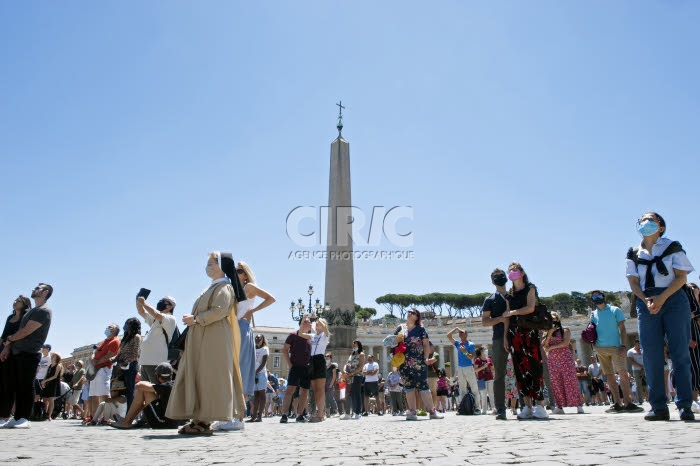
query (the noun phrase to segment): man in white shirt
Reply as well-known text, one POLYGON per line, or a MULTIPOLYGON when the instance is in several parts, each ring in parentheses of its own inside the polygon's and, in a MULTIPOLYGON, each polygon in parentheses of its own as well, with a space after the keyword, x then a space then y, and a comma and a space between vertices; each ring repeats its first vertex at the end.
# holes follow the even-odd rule
POLYGON ((41 349, 41 358, 38 366, 34 384, 35 386, 35 401, 41 401, 41 383, 46 376, 48 369, 51 364, 50 352, 52 347, 48 344, 44 344, 41 349))
POLYGON ((628 350, 627 354, 627 358, 632 369, 632 375, 637 383, 638 391, 637 390, 638 400, 641 403, 647 399, 647 389, 644 371, 643 357, 638 337, 635 341, 634 347, 628 350))
POLYGON ((176 304, 175 299, 169 296, 164 296, 157 304, 155 309, 147 303, 143 297, 139 297, 136 304, 138 313, 142 316, 150 328, 142 342, 139 362, 141 366, 141 376, 143 380, 154 384, 158 383, 155 370, 158 365, 168 361, 168 346, 172 340, 173 335, 177 326, 176 320, 172 314, 176 304))
POLYGON ((362 416, 368 416, 369 402, 370 397, 375 396, 375 401, 378 394, 378 377, 379 367, 378 363, 374 362, 373 356, 371 353, 368 357, 368 362, 363 367, 363 374, 365 378, 364 389, 364 403, 365 411, 362 416))

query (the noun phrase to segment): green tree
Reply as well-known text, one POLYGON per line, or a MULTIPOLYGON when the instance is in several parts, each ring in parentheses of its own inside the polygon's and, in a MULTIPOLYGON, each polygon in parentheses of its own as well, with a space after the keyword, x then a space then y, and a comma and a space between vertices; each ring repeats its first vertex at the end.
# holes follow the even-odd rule
POLYGON ((377 314, 377 312, 375 308, 364 308, 358 305, 356 305, 355 315, 357 319, 362 319, 360 320, 366 321, 377 314))

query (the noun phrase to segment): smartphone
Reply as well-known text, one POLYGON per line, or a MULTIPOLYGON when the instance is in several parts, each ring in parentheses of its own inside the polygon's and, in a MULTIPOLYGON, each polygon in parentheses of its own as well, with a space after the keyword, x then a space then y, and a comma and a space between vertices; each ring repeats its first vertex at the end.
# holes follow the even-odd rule
POLYGON ((143 297, 145 300, 149 297, 151 290, 145 288, 141 288, 136 297, 138 299, 139 297, 143 297))

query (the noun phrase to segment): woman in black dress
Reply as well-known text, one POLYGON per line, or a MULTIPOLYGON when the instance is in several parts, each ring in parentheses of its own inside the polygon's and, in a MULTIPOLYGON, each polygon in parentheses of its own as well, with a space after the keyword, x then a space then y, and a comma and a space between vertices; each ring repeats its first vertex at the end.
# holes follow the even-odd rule
MULTIPOLYGON (((14 377, 10 377, 12 370, 13 360, 11 356, 5 361, 0 363, 0 428, 11 416, 11 411, 14 404, 14 377)), ((13 303, 13 312, 8 316, 0 341, 0 352, 4 349, 6 338, 19 330, 21 320, 26 313, 31 307, 31 302, 28 297, 20 295, 13 303)))
POLYGON ((534 313, 537 297, 536 285, 530 283, 526 273, 519 263, 513 262, 509 267, 508 277, 513 284, 506 297, 507 307, 505 326, 505 336, 504 343, 506 351, 512 354, 514 368, 519 394, 523 400, 525 405, 518 416, 519 419, 529 419, 533 417, 539 419, 547 419, 548 415, 543 405, 543 369, 540 348, 539 330, 520 327, 516 324, 516 317, 534 313))
POLYGON ((51 421, 51 415, 54 408, 54 402, 55 398, 60 396, 60 382, 62 379, 64 368, 60 362, 62 358, 58 353, 51 353, 51 364, 47 371, 46 378, 41 381, 42 393, 46 410, 46 416, 48 421, 51 421))

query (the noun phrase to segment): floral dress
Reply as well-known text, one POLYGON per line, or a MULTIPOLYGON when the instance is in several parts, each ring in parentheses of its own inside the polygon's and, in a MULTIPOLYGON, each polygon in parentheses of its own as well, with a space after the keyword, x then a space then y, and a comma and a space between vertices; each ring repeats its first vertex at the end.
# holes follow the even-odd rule
POLYGON ((515 378, 513 362, 512 358, 507 358, 506 373, 505 381, 506 391, 506 398, 510 399, 513 398, 518 398, 518 391, 516 378, 515 378))
MULTIPOLYGON (((518 389, 521 396, 530 397, 537 402, 543 400, 543 368, 540 350, 539 330, 518 327, 515 323, 517 318, 511 317, 507 336, 513 360, 518 389)), ((527 297, 529 290, 536 287, 531 283, 521 290, 510 293, 506 296, 511 310, 521 309, 527 305, 527 297)))
MULTIPOLYGON (((576 407, 581 406, 581 393, 579 389, 576 366, 571 349, 567 344, 567 346, 549 351, 547 361, 555 403, 557 407, 576 407)), ((559 345, 563 340, 561 332, 556 331, 550 338, 548 346, 559 345)))
MULTIPOLYGON (((413 391, 416 387, 419 391, 430 391, 427 380, 428 372, 428 366, 424 358, 424 353, 423 340, 429 337, 424 327, 420 326, 416 326, 404 334, 404 342, 407 348, 405 354, 405 362, 400 367, 400 372, 404 379, 404 390, 407 392, 413 391)), ((398 327, 394 333, 396 336, 403 331, 402 327, 398 327)))

